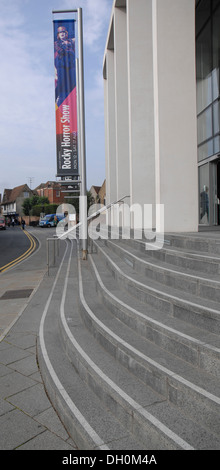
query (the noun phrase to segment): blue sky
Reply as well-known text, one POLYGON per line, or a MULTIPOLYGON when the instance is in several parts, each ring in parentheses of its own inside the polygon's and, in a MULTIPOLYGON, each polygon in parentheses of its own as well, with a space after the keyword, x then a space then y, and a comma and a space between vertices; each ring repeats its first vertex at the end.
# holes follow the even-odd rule
POLYGON ((53 19, 59 19, 60 15, 52 15, 52 10, 58 10, 75 9, 82 6, 83 12, 84 63, 86 139, 87 187, 89 190, 92 185, 101 185, 105 177, 104 110, 102 69, 104 52, 109 24, 113 0, 79 0, 79 4, 71 0, 0 0, 0 42, 1 46, 0 67, 0 194, 6 188, 11 188, 25 183, 30 184, 30 177, 32 189, 41 183, 50 180, 55 180, 56 170, 55 108, 54 89, 53 30, 53 19))

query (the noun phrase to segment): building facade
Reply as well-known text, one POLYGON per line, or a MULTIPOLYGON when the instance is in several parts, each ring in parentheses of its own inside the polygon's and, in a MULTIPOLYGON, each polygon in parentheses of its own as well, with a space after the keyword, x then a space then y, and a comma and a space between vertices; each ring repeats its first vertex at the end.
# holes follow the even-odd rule
POLYGON ((164 231, 169 232, 197 232, 199 225, 215 225, 220 223, 218 215, 219 189, 219 166, 218 162, 219 142, 219 27, 220 0, 210 0, 114 0, 107 39, 103 65, 105 109, 106 157, 106 192, 107 204, 122 198, 131 205, 138 204, 143 207, 145 204, 164 205, 164 231))
POLYGON ((199 208, 199 223, 204 225, 220 225, 220 207, 219 203, 220 195, 220 140, 219 75, 220 51, 220 2, 215 0, 204 1, 197 1, 196 10, 196 73, 197 95, 198 151, 198 170, 199 192, 200 207, 199 208))
POLYGON ((66 188, 66 187, 62 186, 61 183, 54 181, 48 181, 45 183, 41 183, 35 190, 40 197, 47 197, 49 201, 50 204, 59 204, 63 202, 64 202, 64 196, 65 198, 64 192, 66 188))
POLYGON ((18 219, 24 216, 23 210, 22 207, 23 203, 26 198, 29 198, 36 194, 36 192, 31 190, 27 184, 25 184, 16 187, 12 189, 5 189, 3 195, 1 206, 2 215, 3 215, 11 219, 11 218, 18 219))
POLYGON ((99 204, 105 205, 106 203, 106 181, 105 179, 102 185, 103 186, 91 186, 90 190, 89 191, 91 194, 94 200, 94 204, 97 203, 101 203, 99 204))

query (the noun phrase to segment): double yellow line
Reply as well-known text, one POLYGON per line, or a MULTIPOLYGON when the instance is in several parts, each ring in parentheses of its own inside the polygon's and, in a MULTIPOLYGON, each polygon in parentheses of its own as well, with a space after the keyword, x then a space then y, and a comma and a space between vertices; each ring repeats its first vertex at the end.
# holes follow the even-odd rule
POLYGON ((5 272, 5 271, 19 263, 25 259, 33 253, 36 247, 36 243, 33 237, 25 230, 24 231, 25 235, 27 236, 30 241, 30 248, 17 258, 2 267, 0 267, 0 273, 5 272))

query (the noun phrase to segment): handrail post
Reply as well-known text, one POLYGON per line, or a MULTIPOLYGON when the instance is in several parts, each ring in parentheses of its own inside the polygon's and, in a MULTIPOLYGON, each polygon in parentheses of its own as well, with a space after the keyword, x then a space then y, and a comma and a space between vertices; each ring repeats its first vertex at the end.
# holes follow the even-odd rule
POLYGON ((83 47, 83 35, 82 12, 82 8, 78 8, 78 25, 79 47, 78 75, 79 95, 80 113, 79 111, 80 123, 80 142, 81 164, 81 179, 80 206, 80 216, 82 224, 82 252, 83 252, 82 256, 83 260, 87 259, 87 240, 88 236, 87 225, 87 201, 86 178, 86 170, 85 129, 85 116, 84 93, 84 80, 83 47))
POLYGON ((49 277, 49 239, 47 239, 47 271, 49 277))

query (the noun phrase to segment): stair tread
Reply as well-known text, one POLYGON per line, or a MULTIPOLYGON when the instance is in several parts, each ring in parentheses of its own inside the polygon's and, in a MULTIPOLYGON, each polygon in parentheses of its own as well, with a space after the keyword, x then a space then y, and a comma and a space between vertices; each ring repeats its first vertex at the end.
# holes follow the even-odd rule
POLYGON ((155 322, 159 322, 161 325, 175 330, 175 331, 194 339, 205 345, 206 344, 216 348, 220 349, 220 339, 219 335, 202 329, 183 320, 170 315, 166 311, 162 311, 138 298, 132 296, 128 290, 118 285, 118 282, 113 277, 106 267, 101 258, 93 254, 92 258, 96 265, 102 281, 107 289, 109 289, 115 297, 119 299, 119 301, 126 304, 133 309, 155 322))
MULTIPOLYGON (((175 374, 182 377, 209 392, 219 397, 220 397, 219 379, 214 377, 207 373, 202 371, 176 356, 163 349, 141 336, 136 332, 132 330, 113 315, 107 307, 103 308, 103 304, 95 293, 95 283, 92 275, 86 267, 82 265, 82 270, 84 274, 84 281, 86 284, 84 295, 88 304, 99 320, 103 322, 112 332, 117 334, 122 340, 130 345, 142 354, 169 372, 170 375, 175 374)), ((138 360, 142 361, 141 354, 138 360)))
MULTIPOLYGON (((124 368, 121 364, 104 349, 102 345, 98 344, 96 338, 94 338, 89 330, 85 326, 79 315, 78 309, 74 308, 71 313, 72 323, 70 319, 70 313, 68 310, 65 314, 69 319, 68 325, 77 341, 83 348, 83 352, 99 367, 103 374, 107 374, 108 378, 112 381, 131 398, 136 401, 139 405, 148 410, 154 415, 154 408, 165 401, 163 397, 141 381, 135 376, 124 368)), ((156 413, 158 419, 163 421, 164 424, 172 428, 172 432, 178 432, 178 435, 187 437, 187 428, 189 425, 189 417, 187 417, 173 405, 167 402, 166 406, 164 409, 165 420, 163 416, 162 408, 160 413, 156 413)), ((211 433, 208 429, 204 429, 204 427, 190 419, 190 429, 194 427, 194 432, 192 432, 191 438, 195 445, 199 445, 201 434, 205 436, 206 444, 212 448, 218 448, 219 444, 218 437, 211 433), (207 442, 211 436, 209 444, 207 442)), ((91 292, 88 292, 88 296, 91 300, 91 292)), ((73 295, 70 290, 70 295, 73 295)), ((88 281, 86 285, 88 288, 88 281)))
MULTIPOLYGON (((175 288, 164 285, 163 284, 153 280, 153 281, 148 278, 142 274, 137 272, 112 251, 111 249, 105 246, 104 249, 106 253, 122 272, 132 280, 139 283, 139 288, 142 289, 148 288, 161 294, 168 298, 168 297, 173 298, 182 302, 188 302, 195 305, 198 308, 203 308, 207 309, 215 314, 219 315, 219 321, 220 317, 219 303, 214 301, 207 300, 203 298, 199 298, 191 293, 181 291, 175 288)), ((99 240, 99 245, 103 250, 103 245, 99 240)))
MULTIPOLYGON (((66 393, 68 394, 69 399, 79 411, 81 414, 82 425, 84 425, 83 420, 86 420, 105 445, 111 449, 134 449, 141 450, 144 446, 134 438, 121 424, 106 407, 101 404, 99 399, 91 389, 81 378, 65 352, 61 341, 58 323, 58 319, 54 315, 54 304, 52 303, 45 322, 44 334, 47 351, 48 356, 57 377, 66 393)), ((68 402, 66 412, 69 413, 68 408, 71 402, 68 402)), ((60 418, 62 421, 62 414, 60 418)), ((71 293, 72 296, 72 288, 71 293)))
MULTIPOLYGON (((133 255, 138 258, 140 262, 144 262, 143 265, 146 264, 154 265, 156 267, 170 271, 176 274, 184 275, 184 277, 189 276, 199 277, 205 281, 212 283, 212 281, 220 284, 220 274, 215 272, 211 273, 204 269, 205 272, 201 272, 200 268, 198 270, 187 267, 183 267, 180 265, 171 263, 168 260, 158 259, 154 257, 155 253, 147 250, 141 250, 136 247, 130 244, 125 245, 121 240, 110 240, 110 247, 112 243, 121 248, 129 254, 133 255), (207 278, 207 274, 210 276, 207 278)), ((220 264, 220 257, 213 256, 209 255, 195 254, 194 252, 190 253, 183 250, 178 249, 178 250, 174 247, 165 247, 158 251, 164 254, 171 255, 176 257, 177 255, 189 260, 189 261, 193 261, 193 256, 196 261, 201 261, 203 262, 208 261, 219 266, 220 264)))
MULTIPOLYGON (((59 307, 64 289, 65 265, 58 282, 44 322, 44 336, 48 357, 58 379, 54 384, 55 406, 59 404, 59 394, 61 389, 67 393, 70 401, 79 409, 83 416, 109 449, 121 449, 138 450, 146 448, 167 449, 170 441, 171 448, 179 448, 179 441, 184 440, 196 449, 219 449, 220 439, 214 427, 209 429, 210 423, 200 423, 196 413, 189 416, 185 412, 147 385, 124 366, 104 348, 105 344, 100 343, 97 336, 93 334, 87 319, 80 309, 79 292, 77 279, 78 275, 76 264, 76 259, 71 259, 69 276, 65 300, 62 321, 59 317, 59 307), (132 419, 132 427, 139 437, 134 437, 130 432, 127 422, 120 423, 121 416, 119 410, 122 414, 126 412, 129 422, 132 419), (178 441, 173 441, 168 432, 168 438, 164 440, 165 426, 172 432, 176 434, 178 441), (162 424, 158 431, 163 437, 155 438, 155 419, 162 424), (138 404, 130 415, 131 400, 138 404), (151 423, 146 428, 143 422, 143 417, 151 423), (114 403, 116 407, 115 414, 111 414, 114 403), (58 380, 62 388, 56 390, 58 380), (140 415, 142 419, 133 422, 136 418, 140 415), (72 332, 73 337, 67 335, 67 331, 72 332), (152 417, 151 421, 145 416, 152 417), (121 400, 122 407, 118 406, 121 400)), ((87 289, 86 299, 93 309, 98 307, 97 314, 102 318, 105 308, 96 295, 94 289, 94 278, 87 269, 87 262, 81 262, 83 275, 89 276, 86 283, 87 289)), ((120 323, 120 330, 125 332, 124 325, 120 323)), ((115 334, 119 333, 118 320, 115 334)))

